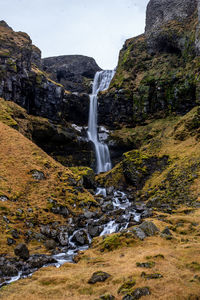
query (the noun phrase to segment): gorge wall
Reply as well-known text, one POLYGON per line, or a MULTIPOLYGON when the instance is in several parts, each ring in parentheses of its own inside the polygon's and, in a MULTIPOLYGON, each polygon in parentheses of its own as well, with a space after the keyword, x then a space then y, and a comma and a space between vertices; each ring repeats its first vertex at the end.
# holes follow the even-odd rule
POLYGON ((33 45, 29 36, 25 33, 13 31, 4 21, 0 21, 0 37, 1 41, 0 52, 0 68, 1 72, 0 85, 0 96, 7 100, 12 100, 21 106, 27 109, 28 113, 45 117, 57 122, 66 121, 76 123, 79 125, 87 125, 89 102, 89 96, 83 93, 90 90, 91 86, 91 82, 97 70, 100 70, 94 59, 82 56, 68 56, 53 58, 48 58, 41 61, 41 51, 33 45), (71 94, 75 91, 80 93, 71 94), (42 64, 45 70, 42 69, 42 64))
MULTIPOLYGON (((32 139, 43 149, 49 154, 64 164, 69 166, 78 165, 91 165, 92 146, 86 142, 85 138, 81 137, 80 129, 76 130, 72 125, 86 126, 88 122, 89 108, 89 92, 91 88, 91 83, 95 73, 100 69, 93 58, 82 56, 64 56, 53 58, 41 59, 41 52, 37 47, 33 45, 29 35, 23 32, 16 32, 4 21, 0 21, 0 96, 6 100, 11 100, 25 109, 29 115, 37 116, 42 118, 31 120, 22 113, 20 118, 25 118, 31 129, 27 136, 32 139), (48 120, 41 119, 46 117, 48 120)), ((11 114, 19 116, 13 109, 11 114)), ((8 105, 8 111, 11 110, 8 105)), ((3 120, 6 117, 2 115, 3 120)), ((5 106, 4 101, 2 105, 5 106)))
POLYGON ((124 124, 131 126, 138 123, 142 123, 153 116, 163 116, 172 113, 184 114, 197 104, 199 97, 199 70, 198 66, 199 62, 198 39, 199 21, 197 7, 197 1, 171 1, 165 0, 161 1, 151 0, 148 5, 146 19, 146 28, 144 34, 126 41, 120 53, 116 74, 109 89, 106 93, 102 93, 99 100, 99 119, 100 123, 115 128, 124 124))

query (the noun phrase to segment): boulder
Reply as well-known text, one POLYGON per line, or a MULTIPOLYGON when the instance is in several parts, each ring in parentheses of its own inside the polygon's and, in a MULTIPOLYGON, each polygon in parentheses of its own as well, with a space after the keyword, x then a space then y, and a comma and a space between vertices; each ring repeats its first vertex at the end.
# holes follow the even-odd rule
POLYGON ((141 287, 143 288, 138 288, 136 289, 132 292, 124 296, 122 300, 134 300, 139 299, 144 296, 150 295, 151 293, 149 287, 141 287))
POLYGON ((91 284, 95 284, 97 282, 103 282, 111 276, 111 275, 105 272, 100 271, 96 271, 98 272, 93 273, 92 277, 88 280, 88 283, 91 284))
POLYGON ((16 246, 14 250, 15 255, 20 257, 21 259, 25 260, 29 259, 29 251, 26 245, 24 244, 20 244, 16 246))
POLYGON ((135 226, 135 227, 131 229, 131 233, 132 231, 135 237, 141 239, 139 240, 143 240, 147 237, 143 230, 139 227, 137 226, 135 226))
POLYGON ((66 230, 62 230, 58 233, 58 237, 57 235, 60 244, 63 246, 67 246, 69 241, 68 236, 68 232, 66 230))
POLYGON ((143 223, 139 225, 139 228, 144 232, 146 236, 151 236, 156 235, 159 231, 159 230, 153 222, 149 221, 144 221, 143 223))
POLYGON ((47 250, 51 250, 55 249, 57 245, 56 246, 56 242, 54 240, 50 239, 51 240, 46 240, 45 242, 45 246, 47 250))
POLYGON ((80 230, 76 232, 73 237, 72 240, 74 242, 80 246, 82 246, 88 244, 89 244, 89 239, 88 241, 87 232, 86 234, 85 230, 80 230))

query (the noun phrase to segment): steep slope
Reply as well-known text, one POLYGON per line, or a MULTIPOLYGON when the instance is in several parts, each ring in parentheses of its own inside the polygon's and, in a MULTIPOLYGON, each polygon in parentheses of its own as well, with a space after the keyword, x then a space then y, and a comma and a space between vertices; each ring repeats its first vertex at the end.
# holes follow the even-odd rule
MULTIPOLYGON (((0 98, 0 121, 9 126, 16 129, 25 136, 31 140, 35 143, 55 159, 63 164, 63 165, 71 167, 72 166, 91 166, 94 160, 93 153, 91 146, 87 141, 86 134, 83 137, 83 134, 79 128, 70 123, 64 123, 60 124, 44 118, 37 116, 29 115, 26 110, 21 107, 12 101, 6 101, 2 98, 0 98)), ((84 132, 84 128, 82 131, 84 132)))
POLYGON ((45 224, 56 225, 59 234, 59 226, 67 224, 67 220, 74 212, 76 216, 82 211, 82 207, 96 202, 93 198, 81 185, 81 176, 75 175, 68 169, 56 162, 44 152, 21 134, 15 130, 0 122, 0 158, 1 162, 0 169, 0 206, 1 254, 6 253, 12 253, 13 249, 13 245, 20 241, 30 242, 30 244, 44 243, 45 237, 40 234, 40 227, 45 224), (13 230, 18 231, 19 239, 15 240, 12 235, 13 230), (9 247, 7 238, 11 239, 9 247))

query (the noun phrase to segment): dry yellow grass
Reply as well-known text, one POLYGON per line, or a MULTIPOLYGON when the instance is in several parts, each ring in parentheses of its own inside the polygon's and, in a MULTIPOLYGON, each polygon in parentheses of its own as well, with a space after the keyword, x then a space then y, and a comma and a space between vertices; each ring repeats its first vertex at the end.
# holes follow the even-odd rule
MULTIPOLYGON (((98 247, 91 249, 80 255, 81 259, 77 264, 71 264, 67 263, 57 270, 54 267, 44 268, 37 272, 30 278, 24 279, 2 289, 0 293, 0 299, 11 300, 44 300, 49 299, 60 300, 69 299, 76 300, 80 299, 85 300, 90 300, 98 299, 100 295, 107 293, 113 294, 117 300, 122 299, 122 295, 118 295, 117 291, 120 286, 129 279, 133 277, 136 281, 135 288, 145 286, 149 286, 152 294, 146 298, 150 300, 156 299, 165 300, 187 300, 190 294, 200 297, 200 284, 199 280, 194 278, 195 274, 200 276, 200 270, 195 270, 189 266, 192 262, 200 263, 199 253, 200 249, 200 241, 199 232, 187 233, 183 237, 180 233, 173 232, 173 240, 167 240, 159 236, 148 238, 144 241, 138 241, 134 246, 123 248, 110 252, 100 252, 98 247), (103 283, 98 283, 91 285, 87 283, 93 272, 101 270, 113 275, 103 283), (147 280, 141 277, 143 270, 147 273, 160 273, 164 278, 147 280), (155 266, 151 269, 147 269, 136 267, 136 262, 143 262, 148 261, 155 261, 155 266), (160 257, 155 255, 163 255, 164 258, 160 257)), ((192 215, 185 215, 181 210, 175 215, 166 215, 166 221, 176 225, 180 220, 189 224, 200 221, 200 208, 192 215)), ((166 223, 154 219, 154 221, 161 230, 166 226, 166 223)))
MULTIPOLYGON (((70 185, 69 178, 77 180, 77 177, 68 169, 56 162, 43 151, 17 131, 0 122, 0 196, 7 196, 9 200, 4 202, 0 201, 0 238, 1 246, 0 253, 13 253, 13 247, 8 247, 7 242, 7 237, 10 237, 10 231, 15 228, 21 231, 21 241, 26 237, 24 235, 29 228, 27 222, 33 224, 32 231, 37 232, 39 231, 38 225, 57 221, 61 224, 66 222, 65 218, 61 216, 53 214, 49 209, 49 204, 48 199, 51 198, 55 200, 60 204, 73 209, 70 205, 84 201, 94 201, 93 197, 86 191, 74 193, 76 187, 70 185), (46 179, 40 180, 34 179, 32 175, 32 170, 42 171, 46 179), (9 219, 10 223, 8 225, 3 219, 3 215, 9 219), (27 210, 31 208, 32 212, 27 210)), ((77 211, 80 210, 77 204, 77 211)))

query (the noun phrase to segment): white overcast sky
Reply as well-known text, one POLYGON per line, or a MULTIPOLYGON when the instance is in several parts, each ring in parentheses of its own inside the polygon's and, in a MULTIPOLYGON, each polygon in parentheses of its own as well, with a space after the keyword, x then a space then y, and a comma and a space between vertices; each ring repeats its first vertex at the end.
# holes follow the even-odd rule
POLYGON ((42 57, 62 55, 79 54, 90 56, 95 58, 100 67, 104 69, 114 68, 117 64, 119 51, 124 43, 125 39, 135 36, 144 32, 146 6, 149 0, 0 0, 0 19, 4 20, 16 31, 23 31, 29 34, 34 44, 42 50, 42 57))

